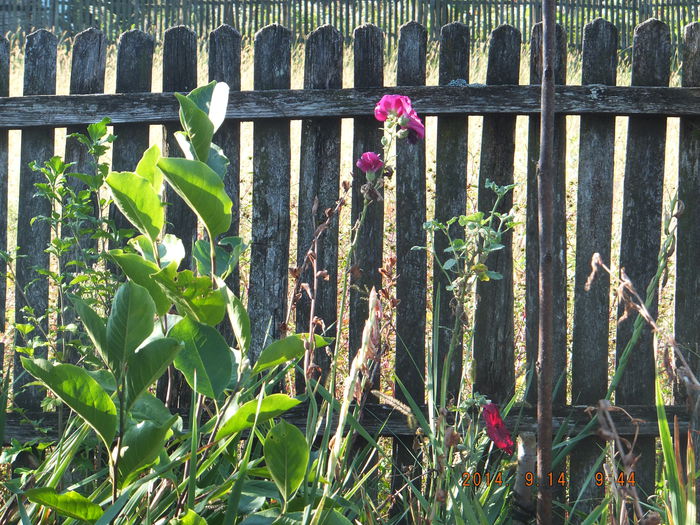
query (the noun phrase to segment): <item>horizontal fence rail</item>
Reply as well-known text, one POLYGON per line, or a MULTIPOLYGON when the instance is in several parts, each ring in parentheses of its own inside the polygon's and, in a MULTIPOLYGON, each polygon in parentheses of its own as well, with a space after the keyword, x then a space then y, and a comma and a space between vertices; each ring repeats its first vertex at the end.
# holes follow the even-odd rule
MULTIPOLYGON (((421 113, 428 116, 465 114, 470 115, 500 114, 523 115, 539 114, 540 86, 509 86, 453 86, 399 86, 388 88, 320 90, 270 90, 265 92, 247 91, 231 93, 226 118, 234 120, 251 121, 262 119, 305 119, 315 117, 333 117, 350 118, 373 115, 374 104, 381 96, 398 91, 410 97, 421 109, 421 113)), ((36 127, 58 127, 89 124, 101 116, 109 116, 113 123, 134 123, 155 124, 178 121, 178 105, 172 93, 136 93, 128 94, 24 96, 0 98, 0 129, 20 129, 36 127)), ((619 87, 601 86, 557 86, 556 91, 556 113, 567 115, 602 114, 626 116, 635 115, 700 116, 700 88, 619 87)))
MULTIPOLYGON (((524 351, 518 349, 527 370, 534 370, 537 341, 537 216, 536 165, 538 153, 542 26, 532 29, 529 85, 519 85, 522 33, 515 27, 501 26, 490 35, 486 85, 469 85, 469 60, 473 28, 456 21, 440 28, 439 86, 424 85, 428 28, 412 21, 399 29, 399 65, 394 86, 384 87, 385 35, 379 27, 366 24, 353 30, 354 88, 342 89, 343 33, 328 25, 311 32, 306 42, 304 90, 290 90, 292 30, 276 24, 265 27, 255 37, 254 90, 241 92, 241 33, 225 25, 209 34, 208 78, 226 81, 232 89, 225 122, 215 140, 232 161, 224 184, 234 203, 232 234, 238 234, 241 217, 241 121, 252 121, 252 209, 250 278, 247 294, 253 333, 251 352, 257 356, 266 337, 279 338, 289 289, 289 260, 302 261, 323 210, 333 207, 339 196, 341 143, 352 142, 353 159, 363 152, 381 149, 381 131, 371 112, 383 93, 408 94, 421 117, 436 115, 438 136, 435 169, 428 171, 425 143, 400 145, 396 150, 394 244, 390 249, 397 259, 395 373, 419 405, 424 405, 427 333, 438 333, 437 354, 444 359, 453 314, 445 280, 437 270, 429 276, 426 254, 410 248, 429 243, 423 227, 432 197, 436 219, 443 221, 467 211, 467 184, 476 188, 479 211, 489 212, 494 205, 487 179, 506 186, 514 181, 517 115, 528 116, 525 224, 503 239, 504 248, 486 262, 506 278, 478 285, 478 300, 468 314, 474 321, 474 390, 501 404, 508 401, 516 390, 514 333, 524 333, 524 351), (514 319, 514 246, 525 233, 525 319, 514 319), (482 115, 479 174, 467 173, 469 115, 482 115), (290 208, 292 164, 300 166, 297 232, 293 231, 290 208), (302 119, 300 149, 292 151, 290 120, 302 119), (352 137, 340 132, 342 118, 353 119, 352 137), (430 304, 439 312, 440 326, 431 327, 430 304), (434 194, 428 192, 428 177, 434 177, 434 194)), ((620 359, 631 330, 631 320, 616 326, 617 349, 610 340, 610 282, 601 277, 586 291, 592 253, 612 258, 613 200, 622 202, 620 261, 641 291, 655 273, 661 236, 662 188, 675 174, 665 172, 667 117, 680 117, 679 191, 686 208, 678 223, 675 323, 682 348, 700 348, 700 281, 696 267, 700 254, 700 207, 697 202, 700 159, 700 23, 686 25, 681 66, 682 88, 669 88, 672 46, 670 26, 653 18, 635 28, 631 86, 616 86, 619 32, 612 23, 598 19, 584 27, 581 86, 566 85, 567 32, 559 26, 555 67, 557 119, 555 218, 556 276, 555 369, 562 378, 555 426, 571 423, 570 434, 588 420, 582 405, 594 405, 607 394, 609 355, 620 359), (566 115, 580 115, 576 238, 567 238, 566 169, 566 115), (628 116, 624 186, 619 195, 613 192, 616 116, 628 116), (573 299, 567 291, 567 249, 575 253, 573 299)), ((7 232, 15 228, 21 255, 16 272, 19 285, 33 283, 25 298, 16 297, 16 322, 22 322, 21 299, 40 312, 49 304, 49 285, 33 269, 45 266, 50 232, 31 222, 34 215, 47 214, 33 188, 39 177, 26 166, 31 160, 44 161, 53 155, 55 128, 84 129, 85 125, 109 115, 120 138, 113 144, 113 169, 132 171, 149 142, 149 125, 165 126, 163 150, 176 156, 177 105, 171 92, 193 90, 197 77, 197 40, 193 30, 180 26, 164 32, 162 93, 152 93, 154 38, 140 31, 129 31, 120 38, 117 60, 117 95, 104 94, 105 33, 90 29, 75 38, 70 95, 55 96, 57 36, 43 29, 26 37, 23 97, 8 97, 10 72, 9 41, 0 38, 0 200, 8 204, 8 130, 21 130, 19 189, 17 224, 9 224, 8 206, 0 206, 0 250, 7 250, 7 232)), ((653 393, 654 356, 651 331, 647 329, 628 361, 628 373, 615 389, 616 401, 644 420, 639 441, 645 458, 637 464, 639 489, 653 492, 656 429, 653 393)), ((366 291, 383 283, 379 269, 384 263, 385 201, 374 202, 355 250, 349 323, 350 358, 358 347, 367 313, 366 291)), ((405 418, 383 405, 371 404, 368 424, 395 438, 393 455, 398 468, 410 464, 411 429, 405 418)), ((600 497, 602 488, 583 484, 600 451, 592 437, 571 453, 571 493, 600 497)), ((333 225, 319 244, 319 259, 334 282, 340 270, 339 225, 333 225)), ((169 196, 168 221, 186 243, 196 236, 197 224, 174 194, 169 196)), ((333 283, 320 297, 315 314, 336 326, 338 292, 333 283)), ((459 344, 445 379, 453 395, 460 391, 465 350, 459 344)), ((363 199, 360 188, 364 175, 354 166, 350 217, 357 218, 363 199)), ((29 387, 14 402, 36 414, 43 394, 29 387)), ((309 305, 299 302, 296 328, 305 330, 309 305)), ((520 428, 534 429, 534 417, 526 408, 520 428)), ((11 417, 7 436, 27 434, 11 417)), ((0 308, 5 308, 6 281, 0 280, 0 308)), ((317 362, 327 374, 331 364, 320 354, 317 362)), ((508 212, 513 204, 512 194, 497 211, 508 212)), ((20 366, 15 362, 15 386, 22 386, 20 366)), ((670 406, 668 414, 683 416, 684 409, 670 406)), ((436 239, 436 253, 444 253, 444 240, 436 239)), ((75 146, 68 143, 65 155, 76 156, 75 146)), ((620 429, 633 434, 633 428, 620 420, 620 429)), ((465 235, 454 223, 452 238, 465 235)), ((681 418, 680 430, 688 429, 688 416, 681 418)), ((533 403, 537 394, 531 389, 526 400, 533 403)))
MULTIPOLYGON (((104 0, 98 3, 90 0, 0 0, 0 34, 19 29, 29 32, 36 28, 52 27, 56 31, 73 35, 89 27, 96 27, 102 30, 109 40, 115 41, 123 31, 134 28, 150 32, 162 37, 167 28, 181 24, 188 25, 202 35, 222 24, 229 24, 240 29, 244 37, 252 37, 260 28, 275 22, 288 26, 295 38, 303 39, 317 26, 327 23, 335 26, 349 42, 355 27, 363 23, 372 23, 383 28, 391 45, 398 44, 400 28, 406 22, 415 21, 425 26, 431 39, 438 40, 441 27, 448 22, 458 21, 469 25, 469 36, 472 42, 487 41, 492 30, 502 24, 508 24, 518 29, 523 36, 523 42, 529 42, 531 27, 541 19, 541 6, 539 0, 104 0)), ((568 45, 582 48, 584 25, 599 17, 609 19, 620 31, 619 45, 623 50, 631 48, 634 27, 648 18, 655 17, 669 23, 673 45, 681 44, 683 27, 699 18, 700 0, 638 0, 631 2, 616 0, 558 0, 557 5, 557 21, 566 30, 568 45)))

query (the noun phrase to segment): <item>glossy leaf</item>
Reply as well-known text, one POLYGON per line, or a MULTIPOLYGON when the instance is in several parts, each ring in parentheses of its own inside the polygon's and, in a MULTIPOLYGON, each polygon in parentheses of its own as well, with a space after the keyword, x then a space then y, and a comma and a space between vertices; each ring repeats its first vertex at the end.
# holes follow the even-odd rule
POLYGON ((231 222, 231 216, 232 202, 226 193, 222 180, 212 169, 202 162, 180 158, 161 158, 158 164, 168 182, 180 196, 204 223, 211 239, 229 230, 231 222))
POLYGON ((161 191, 163 179, 163 174, 157 167, 157 163, 161 156, 160 148, 156 145, 154 145, 145 151, 135 170, 138 175, 149 181, 149 182, 158 195, 161 191))
POLYGON ((278 416, 301 403, 301 401, 285 394, 277 393, 264 397, 260 403, 260 409, 258 412, 258 400, 254 399, 238 407, 233 414, 220 428, 215 437, 216 441, 222 439, 253 426, 257 414, 258 424, 278 416))
POLYGON ((238 346, 238 348, 242 350, 244 354, 248 353, 250 347, 251 331, 250 320, 246 309, 241 300, 227 288, 227 312, 238 346))
POLYGON ((115 435, 117 427, 117 414, 115 404, 94 378, 89 375, 83 368, 70 364, 59 364, 55 365, 44 359, 30 359, 22 356, 21 360, 25 370, 45 384, 52 392, 72 409, 94 429, 106 445, 110 447, 115 435))
POLYGON ((270 471, 272 477, 285 501, 289 501, 301 484, 305 476, 309 458, 309 447, 303 434, 297 427, 282 420, 269 431, 265 439, 264 447, 264 454, 265 462, 270 471))
POLYGON ((231 350, 223 337, 215 328, 195 321, 190 318, 186 317, 175 325, 170 331, 168 335, 184 343, 184 348, 175 359, 175 367, 183 373, 190 387, 194 388, 194 371, 197 370, 197 377, 196 388, 197 392, 210 398, 217 398, 223 391, 230 381, 232 363, 230 355, 231 350))
POLYGON ((158 253, 161 266, 165 267, 174 262, 176 263, 176 267, 179 267, 186 254, 183 242, 177 236, 170 234, 166 234, 158 244, 158 253))
POLYGON ((189 98, 179 93, 174 93, 180 105, 180 109, 179 113, 180 121, 194 149, 197 159, 203 162, 207 161, 210 147, 214 132, 214 127, 209 119, 207 114, 203 111, 189 98))
POLYGON ((171 264, 151 276, 153 280, 159 287, 171 303, 174 303, 179 313, 183 316, 188 316, 199 322, 214 326, 218 325, 222 320, 226 311, 226 292, 223 287, 212 291, 211 280, 207 277, 196 277, 190 269, 177 273, 175 264, 171 264))
MULTIPOLYGON (((230 163, 228 158, 224 154, 222 149, 218 146, 212 143, 210 147, 206 163, 223 181, 230 163)), ((184 132, 175 132, 174 135, 178 144, 183 152, 185 158, 191 160, 196 160, 197 158, 193 145, 188 141, 187 136, 184 132)))
POLYGON ((54 488, 46 487, 29 489, 24 493, 28 500, 32 502, 52 509, 57 513, 64 516, 93 523, 101 517, 103 512, 100 506, 92 502, 84 496, 74 491, 68 491, 62 494, 57 493, 54 488))
POLYGON ((177 521, 177 525, 207 525, 207 521, 194 512, 192 509, 189 509, 183 518, 177 521))
POLYGON ((187 97, 191 100, 203 111, 207 114, 216 131, 224 121, 228 103, 229 93, 229 86, 223 82, 213 81, 206 85, 196 88, 189 93, 187 97))
POLYGON ((128 358, 126 373, 126 410, 129 410, 137 398, 165 372, 183 346, 178 340, 171 338, 158 338, 140 348, 128 358))
POLYGON ((108 358, 107 345, 106 326, 105 322, 88 304, 81 299, 75 296, 68 296, 80 318, 86 331, 96 350, 106 365, 109 361, 108 358))
POLYGON ((158 284, 151 276, 160 271, 156 264, 138 255, 131 253, 124 253, 121 249, 109 250, 109 254, 130 280, 146 289, 154 303, 156 313, 160 316, 164 315, 170 308, 173 303, 166 295, 158 284))
POLYGON ((134 173, 128 172, 111 172, 105 181, 110 187, 115 203, 120 210, 137 229, 153 241, 158 237, 165 221, 164 207, 157 192, 148 180, 134 173))
MULTIPOLYGON (((274 342, 264 349, 258 359, 252 371, 257 373, 300 357, 304 354, 304 339, 309 336, 305 334, 295 334, 274 342)), ((315 334, 315 342, 316 348, 322 348, 328 345, 332 340, 315 334)))
MULTIPOLYGON (((216 276, 220 277, 224 279, 230 274, 238 263, 241 254, 245 247, 240 237, 226 237, 219 242, 215 247, 216 259, 216 276)), ((201 275, 211 275, 210 242, 203 240, 197 240, 194 246, 193 253, 197 266, 198 273, 201 275)))
POLYGON ((121 367, 131 356, 138 347, 153 331, 155 311, 155 305, 148 292, 145 288, 128 280, 118 288, 114 298, 111 311, 107 323, 107 338, 110 367, 119 379, 121 367))
POLYGON ((177 416, 173 416, 164 424, 158 424, 152 421, 140 421, 129 426, 124 434, 120 451, 120 458, 118 466, 119 474, 119 485, 121 489, 128 485, 138 471, 154 462, 162 450, 167 436, 177 416))

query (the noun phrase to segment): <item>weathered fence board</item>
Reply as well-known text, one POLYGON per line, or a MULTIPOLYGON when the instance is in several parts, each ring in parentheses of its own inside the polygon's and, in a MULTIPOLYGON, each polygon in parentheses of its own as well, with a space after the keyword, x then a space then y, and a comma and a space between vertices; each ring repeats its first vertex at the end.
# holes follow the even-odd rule
MULTIPOLYGON (((265 93, 250 91, 231 93, 226 118, 239 120, 292 119, 331 117, 347 118, 372 115, 375 102, 383 95, 399 90, 412 99, 423 115, 462 115, 509 114, 535 115, 539 113, 540 86, 495 86, 472 85, 463 87, 449 86, 416 86, 313 91, 295 90, 271 90, 265 93)), ((62 96, 47 97, 35 96, 0 98, 0 128, 23 129, 34 127, 57 127, 91 123, 104 116, 109 116, 113 123, 145 123, 160 124, 178 121, 178 106, 171 93, 125 94, 62 96)), ((636 115, 700 116, 700 88, 618 87, 596 86, 556 86, 556 112, 565 115, 597 114, 636 115)))
MULTIPOLYGON (((580 128, 577 203, 576 258, 572 353, 572 402, 594 404, 606 395, 608 383, 609 327, 609 276, 602 271, 590 288, 586 291, 586 283, 591 272, 591 260, 594 253, 599 253, 606 264, 610 262, 613 192, 613 168, 615 137, 615 116, 581 116, 580 128)), ((618 30, 609 22, 599 19, 585 27, 582 63, 582 83, 614 85, 616 81, 618 30)), ((601 440, 593 438, 582 443, 571 456, 571 472, 591 471, 600 455, 601 440)), ((580 510, 585 513, 593 510, 594 498, 602 497, 605 488, 591 480, 586 487, 580 510)), ((584 486, 585 476, 577 476, 571 479, 571 499, 576 498, 584 486)))
MULTIPOLYGON (((567 364, 567 293, 566 270, 566 180, 565 176, 566 136, 566 124, 564 116, 556 114, 554 124, 553 180, 552 227, 552 289, 553 329, 552 340, 552 379, 553 385, 552 404, 561 406, 566 404, 567 382, 566 372, 567 364)), ((530 380, 527 398, 535 405, 537 398, 537 360, 539 345, 539 306, 540 292, 539 273, 541 252, 539 248, 539 207, 538 190, 540 147, 540 117, 530 117, 528 132, 527 198, 526 237, 526 361, 530 380)), ((530 55, 530 84, 541 84, 543 72, 543 27, 541 21, 533 27, 530 55)), ((557 24, 555 38, 554 69, 553 74, 555 84, 566 84, 566 34, 562 26, 557 24)), ((566 497, 564 487, 557 485, 551 488, 555 501, 564 501, 566 497)), ((552 515, 552 523, 563 524, 565 520, 562 510, 556 510, 552 515)), ((555 477, 566 470, 566 464, 555 468, 555 477)))
MULTIPOLYGON (((290 133, 288 120, 255 121, 254 126, 254 139, 253 212, 252 225, 250 282, 248 306, 252 329, 251 340, 252 358, 256 359, 263 347, 279 337, 286 313, 290 227, 290 133)), ((291 64, 291 32, 279 25, 272 25, 256 34, 254 84, 255 90, 278 89, 290 88, 291 64)))
MULTIPOLYGON (((7 251, 8 210, 9 160, 8 154, 9 140, 9 131, 0 129, 0 251, 7 251)), ((8 40, 0 35, 0 96, 9 96, 10 65, 10 49, 8 40)), ((6 316, 7 279, 3 278, 0 281, 0 331, 5 332, 6 316)), ((0 367, 3 371, 3 377, 11 371, 4 368, 4 360, 5 344, 0 341, 0 367)), ((0 259, 0 275, 6 275, 7 267, 5 261, 0 259)))
MULTIPOLYGON (((466 209, 467 165, 467 140, 468 122, 465 115, 438 116, 437 131, 441 139, 436 146, 435 211, 435 220, 445 223, 449 218, 464 214, 466 209)), ((432 366, 437 368, 437 384, 442 385, 443 365, 448 354, 452 339, 455 316, 450 305, 451 301, 451 293, 445 289, 450 283, 437 264, 433 261, 433 304, 435 312, 434 322, 438 323, 438 328, 433 330, 439 341, 432 341, 433 348, 437 355, 433 360, 432 366)), ((469 77, 469 40, 468 27, 460 23, 453 23, 442 27, 439 63, 439 84, 443 86, 448 84, 452 81, 461 79, 467 82, 469 77)), ((461 337, 455 336, 453 357, 449 362, 447 384, 448 396, 457 399, 461 385, 463 351, 461 337)), ((435 254, 444 265, 445 259, 444 249, 448 247, 447 239, 439 233, 433 240, 435 254)), ((463 229, 455 222, 449 229, 450 235, 453 239, 464 239, 463 229)))
MULTIPOLYGON (((122 35, 118 44, 116 71, 116 93, 142 92, 151 92, 152 82, 153 56, 155 43, 153 37, 137 30, 131 30, 122 35)), ((143 153, 149 147, 149 125, 141 123, 123 123, 114 126, 114 134, 118 137, 113 146, 112 169, 116 171, 134 171, 143 153)), ((110 209, 110 216, 119 228, 129 228, 131 223, 112 205, 110 209)))
MULTIPOLYGON (((553 216, 553 251, 555 258, 553 265, 554 294, 553 301, 554 320, 553 349, 553 380, 554 384, 553 401, 554 405, 563 405, 566 401, 566 250, 566 190, 565 175, 566 129, 564 117, 559 114, 555 120, 555 143, 554 158, 555 166, 553 216)), ((540 126, 539 117, 530 117, 528 138, 526 245, 526 349, 528 370, 533 372, 531 385, 528 391, 528 400, 533 403, 537 398, 535 363, 537 359, 539 314, 539 262, 537 165, 539 157, 540 126)), ((533 29, 530 60, 530 84, 540 84, 542 77, 542 24, 538 23, 533 29)), ((556 84, 564 84, 566 77, 566 36, 562 27, 556 25, 556 49, 554 59, 554 76, 556 84)))
MULTIPOLYGON (((359 232, 352 262, 353 269, 350 281, 349 324, 349 359, 352 360, 361 344, 362 332, 368 313, 368 295, 372 287, 381 288, 381 275, 378 270, 383 264, 384 204, 381 199, 369 204, 364 223, 359 232)), ((356 88, 383 86, 383 33, 378 27, 371 25, 363 25, 356 29, 354 35, 354 84, 356 88)), ((363 152, 382 152, 381 140, 382 132, 374 116, 355 117, 353 129, 353 159, 358 159, 363 152)), ((365 174, 353 165, 353 176, 351 222, 354 226, 361 215, 365 199, 361 190, 366 181, 365 174)), ((371 108, 377 103, 374 99, 371 108)), ((379 195, 384 194, 380 188, 379 195)))
MULTIPOLYGON (((231 91, 240 91, 241 85, 240 63, 241 59, 241 35, 231 26, 222 25, 209 35, 209 57, 208 70, 209 79, 227 83, 231 91)), ((213 142, 220 147, 229 161, 224 180, 224 187, 232 202, 232 216, 231 225, 226 236, 238 236, 240 223, 240 122, 225 120, 214 135, 213 142)), ((240 272, 237 265, 226 281, 227 286, 238 296, 240 292, 240 272)), ((234 337, 233 330, 227 318, 218 327, 226 340, 232 344, 234 337)))
MULTIPOLYGON (((54 152, 54 128, 38 128, 22 132, 17 230, 17 246, 25 256, 16 267, 15 308, 15 323, 26 323, 27 319, 22 310, 25 305, 31 307, 37 317, 45 315, 48 309, 48 280, 39 278, 34 268, 48 268, 49 258, 45 250, 51 239, 50 227, 47 221, 31 221, 36 216, 49 216, 51 207, 48 200, 37 196, 34 184, 43 181, 43 175, 31 170, 29 162, 36 160, 40 163, 51 158, 54 152)), ((41 94, 48 95, 55 93, 56 79, 57 38, 46 30, 40 30, 28 36, 25 51, 24 82, 23 93, 27 95, 41 94)), ((23 387, 32 379, 23 370, 18 353, 14 353, 14 404, 23 408, 38 408, 45 392, 39 387, 23 387)), ((39 357, 48 355, 46 347, 37 349, 35 355, 39 357)), ((44 331, 49 327, 46 316, 40 325, 44 331)), ((15 343, 21 345, 25 343, 20 335, 16 335, 15 343)))
MULTIPOLYGON (((685 357, 696 374, 700 365, 699 353, 700 349, 700 282, 697 265, 700 258, 700 204, 697 199, 700 194, 700 118, 681 118, 680 125, 678 196, 683 205, 683 210, 678 219, 676 267, 677 271, 675 294, 675 337, 683 349, 685 357)), ((700 86, 700 22, 686 26, 683 51, 682 86, 700 86)))
MULTIPOLYGON (((162 81, 163 91, 170 92, 187 92, 197 87, 197 41, 195 33, 183 25, 166 30, 163 45, 163 76, 162 81)), ((167 232, 176 234, 182 240, 185 249, 184 268, 193 268, 192 254, 193 244, 197 235, 197 223, 196 216, 170 186, 166 184, 165 199, 169 204, 166 213, 166 218, 168 223, 167 232)), ((183 156, 174 134, 180 127, 179 123, 167 123, 164 128, 163 145, 162 150, 164 156, 178 157, 183 156)))
MULTIPOLYGON (((619 266, 624 269, 643 299, 647 297, 646 288, 656 273, 660 246, 666 130, 666 117, 635 116, 629 118, 626 157, 619 266)), ((657 20, 651 19, 635 29, 631 84, 640 85, 668 85, 670 74, 670 40, 668 26, 657 20)), ((630 355, 625 372, 616 390, 616 403, 654 404, 654 389, 655 367, 652 329, 644 325, 641 336, 630 355)), ((643 495, 653 494, 654 480, 655 441, 651 437, 637 441, 636 452, 642 455, 636 465, 637 487, 643 495)), ((617 326, 617 361, 631 337, 635 314, 617 326)), ((657 316, 657 300, 655 297, 649 309, 652 316, 657 316)), ((623 310, 621 305, 618 312, 621 316, 623 310)), ((652 290, 655 296, 659 290, 652 290)))
MULTIPOLYGON (((327 220, 327 211, 334 209, 339 196, 340 173, 341 120, 337 118, 305 119, 302 124, 298 210, 297 253, 297 267, 301 268, 312 245, 318 227, 327 220)), ((337 330, 337 297, 339 216, 331 219, 328 229, 321 234, 316 244, 316 269, 327 272, 327 279, 313 273, 313 266, 309 260, 308 269, 300 274, 300 280, 309 284, 315 293, 316 299, 313 313, 308 295, 303 292, 297 304, 296 327, 298 333, 309 332, 311 316, 321 318, 326 326, 325 335, 336 338, 337 330)), ((337 89, 342 87, 343 61, 343 40, 339 32, 331 26, 323 26, 310 34, 306 46, 304 89, 337 89)), ((321 376, 324 381, 331 367, 331 358, 324 349, 315 349, 314 362, 321 370, 321 376)), ((302 377, 297 377, 297 391, 301 391, 305 382, 302 377)), ((313 331, 322 332, 319 327, 313 331)))
MULTIPOLYGON (((396 144, 396 154, 396 297, 399 301, 396 310, 395 374, 404 386, 407 394, 420 406, 425 402, 425 360, 427 289, 427 274, 426 251, 411 248, 426 245, 426 234, 423 226, 426 220, 425 142, 421 140, 414 144, 405 139, 396 144)), ((426 59, 427 33, 424 27, 414 22, 401 26, 397 62, 397 85, 424 85, 426 81, 426 59)), ((399 491, 406 481, 404 475, 406 466, 419 468, 413 448, 413 435, 394 439, 392 460, 394 464, 391 485, 393 491, 399 491)), ((401 388, 395 388, 395 397, 405 403, 407 397, 401 388)), ((417 471, 411 471, 409 478, 419 475, 417 471)))
MULTIPOLYGON (((475 389, 498 403, 507 403, 513 395, 515 386, 514 341, 512 231, 503 236, 501 243, 504 248, 490 255, 485 262, 489 270, 498 272, 504 277, 500 280, 478 283, 474 326, 475 389)), ((481 149, 478 195, 478 210, 488 215, 494 209, 497 194, 486 186, 487 179, 501 186, 513 185, 516 117, 508 115, 485 115, 483 121, 481 143, 491 147, 481 149)), ((511 26, 501 26, 491 34, 486 84, 518 84, 520 61, 520 32, 511 26)), ((513 208, 513 192, 510 191, 495 211, 506 214, 513 208)), ((492 227, 499 227, 497 218, 492 227)))

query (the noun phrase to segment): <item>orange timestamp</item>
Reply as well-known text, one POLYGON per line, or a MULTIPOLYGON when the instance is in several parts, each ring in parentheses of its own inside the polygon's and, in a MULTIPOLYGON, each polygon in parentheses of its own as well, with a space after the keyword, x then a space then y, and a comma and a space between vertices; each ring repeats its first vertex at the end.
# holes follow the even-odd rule
MULTIPOLYGON (((627 473, 620 471, 614 480, 617 485, 636 485, 635 475, 635 471, 631 471, 628 475, 627 473)), ((594 474, 594 482, 598 487, 603 486, 606 480, 606 475, 602 472, 599 471, 594 474)))

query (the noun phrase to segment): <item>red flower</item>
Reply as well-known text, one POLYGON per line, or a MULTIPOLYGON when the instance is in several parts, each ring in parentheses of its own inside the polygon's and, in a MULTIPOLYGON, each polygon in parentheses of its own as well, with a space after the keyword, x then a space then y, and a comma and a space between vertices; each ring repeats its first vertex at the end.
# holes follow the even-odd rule
POLYGON ((514 451, 514 443, 508 430, 505 425, 503 420, 500 415, 497 405, 492 403, 488 403, 482 407, 482 412, 486 425, 487 435, 495 444, 499 448, 505 451, 508 455, 512 455, 514 451))

